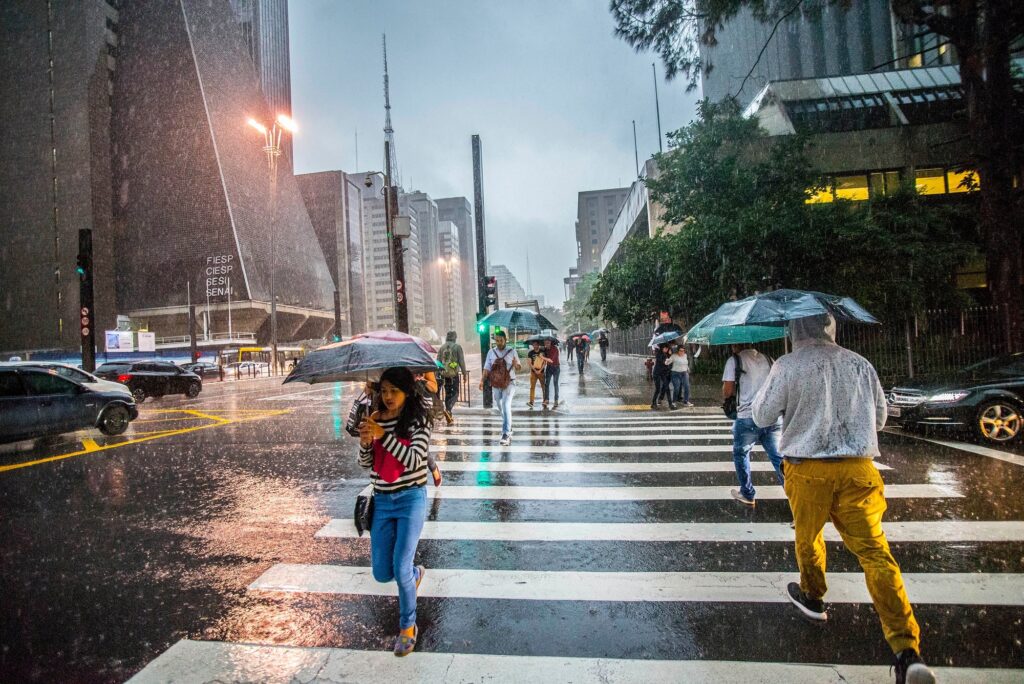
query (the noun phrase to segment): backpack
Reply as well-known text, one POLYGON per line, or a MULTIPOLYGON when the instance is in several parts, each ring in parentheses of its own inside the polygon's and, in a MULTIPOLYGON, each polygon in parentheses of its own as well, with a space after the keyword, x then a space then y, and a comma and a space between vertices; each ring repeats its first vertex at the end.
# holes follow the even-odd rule
POLYGON ((742 367, 741 357, 737 354, 732 355, 735 360, 734 393, 723 401, 722 409, 727 418, 736 420, 738 411, 738 401, 740 389, 740 375, 745 372, 742 367))
POLYGON ((441 349, 442 376, 446 378, 452 378, 457 377, 459 365, 458 362, 458 355, 455 346, 446 344, 441 349))
POLYGON ((504 389, 508 387, 511 381, 510 371, 505 359, 508 358, 509 353, 516 353, 510 350, 500 357, 495 354, 496 357, 489 372, 488 377, 491 387, 498 389, 504 389))

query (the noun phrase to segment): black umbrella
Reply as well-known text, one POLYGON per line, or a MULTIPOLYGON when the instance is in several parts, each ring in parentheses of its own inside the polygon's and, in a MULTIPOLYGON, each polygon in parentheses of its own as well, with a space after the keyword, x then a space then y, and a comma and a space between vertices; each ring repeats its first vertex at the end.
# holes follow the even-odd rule
POLYGON ((395 331, 379 331, 358 335, 347 340, 322 347, 310 353, 300 361, 283 382, 305 382, 310 384, 349 381, 376 381, 382 371, 392 367, 404 367, 415 373, 436 371, 437 367, 433 356, 435 349, 419 338, 395 331))

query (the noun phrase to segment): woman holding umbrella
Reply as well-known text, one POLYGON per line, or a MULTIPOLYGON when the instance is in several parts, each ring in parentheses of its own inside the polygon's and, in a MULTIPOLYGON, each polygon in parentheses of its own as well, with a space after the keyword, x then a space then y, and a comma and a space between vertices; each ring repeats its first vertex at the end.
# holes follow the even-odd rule
POLYGON ((406 656, 414 650, 418 635, 416 623, 416 592, 425 574, 424 565, 414 566, 413 561, 424 523, 426 511, 427 456, 432 425, 430 413, 416 395, 415 377, 408 368, 390 368, 382 374, 379 386, 383 409, 374 413, 359 425, 360 450, 359 465, 371 470, 370 476, 374 491, 374 509, 371 529, 371 560, 373 576, 379 582, 397 582, 400 615, 399 632, 393 648, 395 656, 406 656))

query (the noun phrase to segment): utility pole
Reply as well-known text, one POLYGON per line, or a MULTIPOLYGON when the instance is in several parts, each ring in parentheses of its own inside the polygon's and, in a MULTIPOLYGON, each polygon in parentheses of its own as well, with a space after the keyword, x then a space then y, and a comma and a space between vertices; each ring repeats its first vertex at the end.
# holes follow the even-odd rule
MULTIPOLYGON (((479 321, 488 314, 488 309, 486 291, 487 264, 485 234, 481 140, 479 135, 473 134, 471 140, 472 150, 474 185, 474 213, 476 248, 478 296, 478 309, 477 320, 479 321)), ((478 325, 481 353, 481 363, 485 363, 490 347, 490 337, 486 326, 481 331, 478 325)), ((483 404, 484 408, 490 408, 493 403, 492 391, 489 383, 484 382, 483 404)))
POLYGON ((382 37, 384 76, 385 118, 385 214, 393 276, 393 295, 396 329, 409 334, 408 299, 404 270, 404 252, 401 238, 395 234, 395 218, 398 212, 398 189, 394 176, 397 172, 397 160, 394 141, 394 131, 391 121, 391 112, 386 44, 386 35, 382 37))
POLYGON ((656 107, 657 125, 658 131, 659 153, 663 152, 662 139, 662 131, 660 117, 660 106, 658 98, 657 77, 655 63, 652 62, 652 71, 654 83, 654 87, 656 107))
POLYGON ((80 278, 80 328, 82 363, 82 368, 88 372, 93 372, 95 368, 95 334, 96 318, 94 308, 93 281, 93 254, 91 229, 79 229, 79 250, 77 260, 77 272, 80 278))
POLYGON ((636 176, 638 180, 640 177, 639 165, 637 140, 635 120, 633 120, 632 123, 633 128, 634 148, 635 158, 636 172, 636 176))

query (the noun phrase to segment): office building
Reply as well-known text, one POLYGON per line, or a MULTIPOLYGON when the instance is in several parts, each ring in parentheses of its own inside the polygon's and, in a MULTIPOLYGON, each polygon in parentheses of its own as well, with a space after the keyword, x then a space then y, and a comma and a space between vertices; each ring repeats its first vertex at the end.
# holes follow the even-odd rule
POLYGON ((327 171, 318 173, 300 174, 295 177, 334 284, 341 318, 341 329, 337 332, 344 337, 367 330, 365 297, 364 293, 362 196, 361 189, 362 177, 349 175, 341 171, 327 171))
POLYGON ((276 184, 272 180, 263 148, 263 137, 245 123, 249 117, 268 123, 275 117, 259 88, 239 23, 228 4, 183 0, 179 3, 123 3, 120 13, 120 41, 113 89, 112 142, 114 153, 114 215, 118 254, 117 294, 121 311, 145 323, 161 337, 187 334, 187 303, 197 304, 215 332, 248 331, 263 345, 270 340, 271 290, 276 290, 278 342, 324 337, 334 326, 333 297, 335 286, 286 155, 279 157, 276 184))
POLYGON ((580 276, 593 272, 599 272, 601 268, 601 253, 614 225, 618 213, 630 191, 629 187, 604 190, 586 191, 578 193, 578 211, 575 227, 577 247, 577 268, 580 276))
POLYGON ((459 248, 459 258, 464 318, 460 336, 467 339, 475 334, 476 316, 478 305, 478 295, 476 245, 472 206, 465 196, 436 199, 439 221, 450 221, 458 228, 459 248))
POLYGON ((437 264, 443 275, 442 284, 441 315, 438 331, 443 335, 449 331, 456 331, 462 339, 461 328, 465 321, 462 275, 460 232, 458 226, 451 221, 445 220, 438 223, 439 253, 437 264))
POLYGON ((422 283, 424 325, 442 336, 446 325, 443 312, 444 275, 438 263, 440 256, 440 247, 438 231, 438 206, 425 192, 416 191, 405 195, 405 199, 416 214, 417 235, 422 283))
POLYGON ((507 308, 510 302, 520 302, 527 299, 525 291, 521 284, 507 266, 499 264, 490 264, 487 271, 488 276, 493 276, 497 278, 497 290, 498 304, 499 308, 507 308))
POLYGON ((16 352, 37 349, 77 349, 80 345, 79 279, 75 271, 79 229, 91 229, 94 249, 95 327, 112 329, 115 323, 111 191, 110 134, 111 94, 117 62, 119 16, 113 1, 83 0, 76 2, 0 2, 0 115, 5 132, 0 138, 0 303, 0 351, 16 352))

